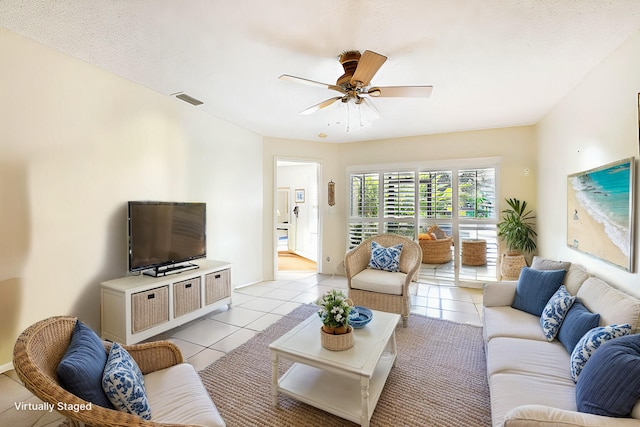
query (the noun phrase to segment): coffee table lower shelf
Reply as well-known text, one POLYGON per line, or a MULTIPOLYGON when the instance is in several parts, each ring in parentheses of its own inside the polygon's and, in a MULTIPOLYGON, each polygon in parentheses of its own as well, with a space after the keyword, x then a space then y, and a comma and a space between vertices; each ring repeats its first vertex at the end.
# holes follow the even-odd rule
MULTIPOLYGON (((294 363, 278 381, 276 392, 284 394, 305 403, 361 425, 368 425, 391 369, 394 365, 396 358, 396 353, 386 352, 382 354, 371 378, 354 374, 350 374, 340 370, 331 370, 326 367, 321 369, 301 363, 294 363)), ((273 400, 278 400, 276 395, 273 400)))

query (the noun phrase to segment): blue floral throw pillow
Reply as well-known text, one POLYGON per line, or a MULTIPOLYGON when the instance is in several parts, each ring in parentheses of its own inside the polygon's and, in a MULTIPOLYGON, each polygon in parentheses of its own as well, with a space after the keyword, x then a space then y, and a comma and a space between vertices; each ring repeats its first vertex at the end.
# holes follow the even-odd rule
POLYGON ((383 270, 391 272, 398 272, 401 252, 404 244, 399 244, 388 248, 381 245, 374 241, 371 241, 371 258, 368 266, 369 268, 383 270))
POLYGON ((615 324, 614 325, 597 327, 590 330, 579 340, 572 352, 571 357, 571 376, 576 383, 583 369, 590 357, 604 342, 627 335, 631 334, 631 324, 625 324, 619 325, 615 324))
POLYGON ((148 402, 144 385, 144 378, 136 362, 125 349, 121 347, 118 343, 114 343, 109 354, 104 371, 102 383, 103 388, 107 396, 116 409, 136 415, 146 420, 151 420, 151 411, 148 402))
POLYGON ((550 299, 543 310, 540 320, 544 335, 548 341, 553 341, 557 334, 567 313, 577 298, 569 294, 564 285, 562 285, 554 294, 550 299))

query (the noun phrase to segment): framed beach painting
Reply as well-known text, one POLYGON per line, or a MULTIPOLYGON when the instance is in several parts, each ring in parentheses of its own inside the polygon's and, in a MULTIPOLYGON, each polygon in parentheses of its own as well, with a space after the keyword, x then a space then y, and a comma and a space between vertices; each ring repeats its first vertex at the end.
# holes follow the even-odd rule
POLYGON ((633 272, 634 248, 634 180, 635 162, 633 157, 567 176, 567 243, 569 247, 601 259, 623 269, 633 272))

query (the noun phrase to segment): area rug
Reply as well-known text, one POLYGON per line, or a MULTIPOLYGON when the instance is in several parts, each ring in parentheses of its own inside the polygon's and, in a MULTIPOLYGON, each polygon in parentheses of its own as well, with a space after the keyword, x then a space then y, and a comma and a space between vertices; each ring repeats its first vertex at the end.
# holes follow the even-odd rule
MULTIPOLYGON (((371 426, 459 427, 464 426, 482 427, 491 425, 490 405, 481 328, 412 314, 407 328, 397 327, 396 332, 398 351, 397 366, 392 369, 371 420, 371 426)), ((271 366, 268 345, 307 317, 315 313, 316 306, 309 304, 299 307, 242 345, 200 372, 200 376, 228 427, 264 426, 271 427, 316 427, 355 426, 355 424, 280 394, 278 406, 273 406, 270 393, 271 381, 271 366)), ((289 366, 285 360, 280 361, 282 372, 289 366)))

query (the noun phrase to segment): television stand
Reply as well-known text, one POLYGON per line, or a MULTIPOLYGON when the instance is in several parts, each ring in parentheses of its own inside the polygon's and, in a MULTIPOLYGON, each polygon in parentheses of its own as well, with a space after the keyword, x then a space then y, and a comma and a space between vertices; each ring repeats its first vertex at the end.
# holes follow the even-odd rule
POLYGON ((197 264, 187 263, 185 264, 178 264, 154 268, 143 271, 143 274, 154 277, 161 277, 173 274, 177 274, 182 272, 200 268, 197 264))
POLYGON ((103 339, 128 345, 140 342, 230 305, 231 301, 231 266, 229 262, 202 259, 191 261, 200 268, 175 275, 152 277, 143 274, 131 275, 106 281, 101 283, 101 335, 103 339))

